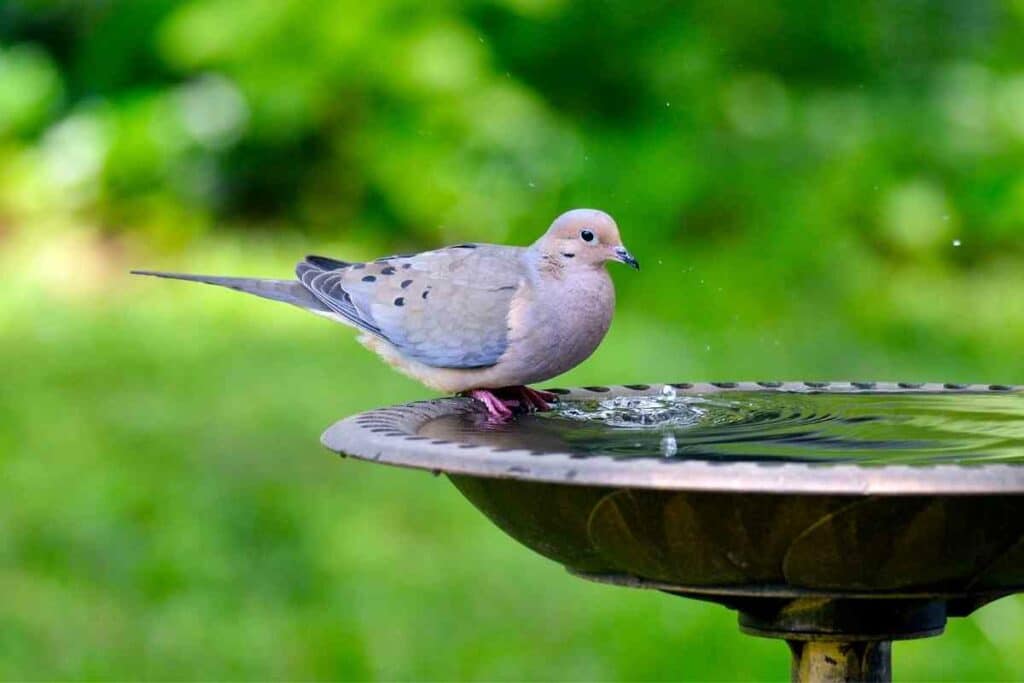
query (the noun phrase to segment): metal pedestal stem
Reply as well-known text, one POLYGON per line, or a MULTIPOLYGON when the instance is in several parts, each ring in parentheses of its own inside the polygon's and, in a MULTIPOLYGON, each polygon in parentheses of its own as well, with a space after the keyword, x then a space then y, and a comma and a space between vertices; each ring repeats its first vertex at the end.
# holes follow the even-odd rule
POLYGON ((861 681, 875 683, 889 683, 892 679, 892 645, 893 641, 925 638, 942 635, 948 617, 965 617, 980 607, 1019 590, 964 593, 922 592, 912 593, 860 593, 801 589, 787 586, 681 586, 620 574, 598 574, 571 572, 582 578, 611 585, 658 590, 672 595, 716 603, 737 611, 741 631, 749 635, 785 640, 792 653, 791 680, 800 683, 832 683, 861 681))
POLYGON ((847 683, 851 682, 888 683, 892 680, 892 641, 858 641, 852 642, 830 641, 811 641, 789 640, 788 644, 792 652, 791 680, 795 683, 847 683))
POLYGON ((747 599, 733 604, 740 612, 740 627, 747 634, 786 640, 792 653, 791 678, 796 683, 826 683, 855 682, 887 683, 892 680, 892 641, 938 636, 943 632, 947 617, 947 602, 941 599, 851 599, 820 597, 802 597, 789 599, 747 599))

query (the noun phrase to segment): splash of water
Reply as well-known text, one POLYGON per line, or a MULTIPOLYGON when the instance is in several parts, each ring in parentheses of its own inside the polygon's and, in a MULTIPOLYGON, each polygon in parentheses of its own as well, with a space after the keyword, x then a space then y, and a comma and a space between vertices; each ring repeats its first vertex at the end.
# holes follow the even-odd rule
POLYGON ((584 422, 595 422, 618 428, 647 428, 691 426, 700 422, 707 412, 701 405, 707 403, 706 399, 699 397, 677 397, 675 390, 667 386, 660 395, 634 397, 622 396, 594 402, 569 404, 557 410, 557 417, 584 422))

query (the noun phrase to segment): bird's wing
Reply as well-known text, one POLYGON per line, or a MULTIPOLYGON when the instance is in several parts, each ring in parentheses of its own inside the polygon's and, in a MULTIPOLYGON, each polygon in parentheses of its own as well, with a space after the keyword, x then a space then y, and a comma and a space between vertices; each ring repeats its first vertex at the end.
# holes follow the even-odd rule
POLYGON ((323 269, 323 258, 308 259, 296 267, 299 280, 323 303, 355 326, 385 339, 407 357, 433 367, 452 368, 474 368, 494 365, 508 347, 508 318, 514 296, 526 281, 522 248, 467 244, 417 254, 393 256, 368 263, 349 264, 336 269, 323 269))

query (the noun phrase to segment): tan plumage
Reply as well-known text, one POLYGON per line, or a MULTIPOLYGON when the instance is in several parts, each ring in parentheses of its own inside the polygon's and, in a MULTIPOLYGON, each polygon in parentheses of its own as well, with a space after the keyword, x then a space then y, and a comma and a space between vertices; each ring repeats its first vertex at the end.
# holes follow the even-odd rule
POLYGON ((614 308, 614 289, 603 264, 612 259, 638 266, 621 242, 615 222, 605 213, 584 208, 561 215, 538 241, 529 247, 465 244, 421 253, 388 257, 367 263, 352 263, 311 256, 296 266, 297 281, 258 280, 145 272, 141 273, 217 284, 290 303, 361 330, 360 341, 395 367, 438 391, 461 392, 523 386, 561 374, 589 357, 608 331, 614 308))

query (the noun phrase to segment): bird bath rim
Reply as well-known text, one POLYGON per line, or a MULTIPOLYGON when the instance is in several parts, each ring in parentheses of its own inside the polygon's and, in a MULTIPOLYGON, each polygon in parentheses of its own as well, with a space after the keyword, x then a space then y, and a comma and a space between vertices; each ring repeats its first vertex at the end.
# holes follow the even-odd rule
MULTIPOLYGON (((446 474, 586 486, 622 487, 660 490, 820 495, 903 496, 1002 494, 1024 494, 1024 464, 992 464, 866 465, 780 462, 715 462, 695 460, 621 459, 600 455, 588 455, 585 459, 568 452, 545 453, 541 458, 527 449, 495 449, 482 445, 424 436, 418 432, 428 422, 443 416, 480 411, 475 401, 467 398, 443 398, 372 410, 339 421, 326 430, 320 440, 329 450, 367 461, 446 474)), ((753 392, 780 393, 853 393, 966 394, 1021 393, 1024 387, 996 384, 849 382, 700 382, 688 383, 594 386, 571 389, 551 389, 565 402, 624 397, 661 396, 666 386, 680 396, 753 392)))

